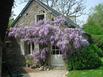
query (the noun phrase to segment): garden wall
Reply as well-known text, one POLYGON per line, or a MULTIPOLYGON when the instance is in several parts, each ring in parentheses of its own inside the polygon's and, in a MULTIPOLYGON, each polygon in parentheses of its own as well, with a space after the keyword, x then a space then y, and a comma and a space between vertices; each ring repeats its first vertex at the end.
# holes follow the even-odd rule
POLYGON ((7 66, 5 66, 10 68, 10 72, 11 71, 19 67, 25 66, 25 59, 23 55, 21 55, 20 45, 18 44, 17 40, 13 38, 9 38, 6 42, 6 49, 7 53, 6 51, 4 58, 3 56, 5 62, 7 66))

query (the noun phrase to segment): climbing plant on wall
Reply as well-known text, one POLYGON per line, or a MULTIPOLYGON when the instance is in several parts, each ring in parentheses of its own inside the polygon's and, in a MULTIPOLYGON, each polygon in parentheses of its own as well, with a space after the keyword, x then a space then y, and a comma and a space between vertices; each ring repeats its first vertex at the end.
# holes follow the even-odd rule
MULTIPOLYGON (((69 28, 67 27, 63 28, 63 24, 64 26, 66 21, 65 18, 62 16, 60 16, 56 18, 55 19, 54 21, 46 20, 41 20, 38 22, 29 27, 14 27, 10 29, 9 34, 10 37, 14 37, 18 39, 23 39, 23 40, 28 42, 29 43, 39 44, 42 45, 42 44, 49 45, 47 44, 52 45, 56 45, 60 50, 64 57, 65 58, 66 58, 72 53, 76 50, 74 49, 80 48, 86 46, 90 45, 89 44, 87 40, 81 35, 83 35, 83 31, 81 29, 77 28, 69 28)), ((48 52, 48 50, 46 49, 42 49, 41 52, 43 53, 34 53, 35 55, 33 56, 39 60, 37 61, 44 61, 46 60, 46 56, 48 52)))

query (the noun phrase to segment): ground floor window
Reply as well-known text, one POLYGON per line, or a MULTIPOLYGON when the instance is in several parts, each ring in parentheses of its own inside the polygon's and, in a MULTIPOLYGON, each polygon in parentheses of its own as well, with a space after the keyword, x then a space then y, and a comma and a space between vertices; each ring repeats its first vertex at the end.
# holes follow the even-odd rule
POLYGON ((21 51, 23 55, 31 55, 35 52, 39 52, 40 51, 44 48, 50 47, 48 48, 50 48, 50 52, 52 55, 56 55, 57 53, 57 55, 61 54, 61 53, 60 49, 56 46, 55 45, 51 46, 52 45, 47 45, 43 44, 43 45, 32 43, 27 44, 29 43, 27 42, 22 41, 21 44, 21 51))
POLYGON ((33 53, 34 52, 39 51, 39 45, 38 44, 30 43, 23 41, 21 41, 20 45, 21 49, 21 53, 24 55, 32 55, 33 53))
POLYGON ((61 54, 61 53, 60 49, 56 46, 51 46, 51 54, 54 54, 52 55, 57 54, 61 54))
POLYGON ((35 47, 34 43, 29 43, 29 45, 26 41, 24 44, 24 47, 25 55, 27 55, 31 54, 32 55, 35 48, 35 47))

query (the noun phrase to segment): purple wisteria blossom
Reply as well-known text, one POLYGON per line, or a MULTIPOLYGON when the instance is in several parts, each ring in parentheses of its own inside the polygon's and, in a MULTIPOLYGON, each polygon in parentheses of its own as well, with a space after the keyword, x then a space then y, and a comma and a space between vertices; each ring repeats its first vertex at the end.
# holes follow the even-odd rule
MULTIPOLYGON (((77 28, 66 28, 62 29, 61 26, 62 25, 65 23, 65 17, 64 19, 62 16, 58 17, 53 21, 47 20, 49 21, 41 20, 35 24, 27 28, 28 27, 14 27, 10 30, 9 35, 11 37, 19 38, 20 39, 24 39, 24 41, 28 41, 30 43, 42 44, 50 45, 51 44, 52 46, 55 45, 61 50, 63 54, 66 54, 66 52, 69 53, 69 52, 73 52, 73 49, 79 48, 82 47, 87 46, 89 45, 88 41, 81 35, 83 34, 81 29, 77 28), (72 51, 70 51, 71 49, 72 51)), ((37 59, 41 61, 42 60, 43 62, 46 57, 43 55, 46 55, 46 52, 44 51, 45 49, 40 52, 42 53, 35 53, 35 57, 39 58, 37 59)))
POLYGON ((42 63, 46 61, 48 56, 48 48, 44 48, 39 51, 34 51, 33 56, 32 54, 33 58, 37 61, 37 63, 43 64, 42 63))

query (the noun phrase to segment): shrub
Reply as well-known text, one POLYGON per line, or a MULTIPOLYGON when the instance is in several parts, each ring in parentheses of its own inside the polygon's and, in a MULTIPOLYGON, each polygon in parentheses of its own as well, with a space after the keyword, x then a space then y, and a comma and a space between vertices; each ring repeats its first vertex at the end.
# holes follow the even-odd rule
POLYGON ((33 59, 31 55, 28 55, 24 58, 26 58, 26 64, 28 67, 32 66, 34 62, 33 63, 33 59))
POLYGON ((92 35, 93 42, 100 48, 103 50, 103 35, 92 35))
POLYGON ((97 53, 99 57, 103 57, 103 51, 100 49, 102 48, 100 48, 93 44, 92 46, 91 44, 91 49, 93 49, 95 53, 97 53))
POLYGON ((35 59, 34 59, 33 55, 27 55, 25 56, 26 62, 26 66, 28 67, 35 68, 40 67, 40 63, 37 63, 39 62, 35 59))
POLYGON ((101 61, 97 54, 95 52, 93 48, 92 49, 92 45, 89 46, 84 48, 79 49, 70 56, 68 60, 68 69, 71 70, 76 70, 89 69, 93 69, 99 67, 101 65, 101 61))

